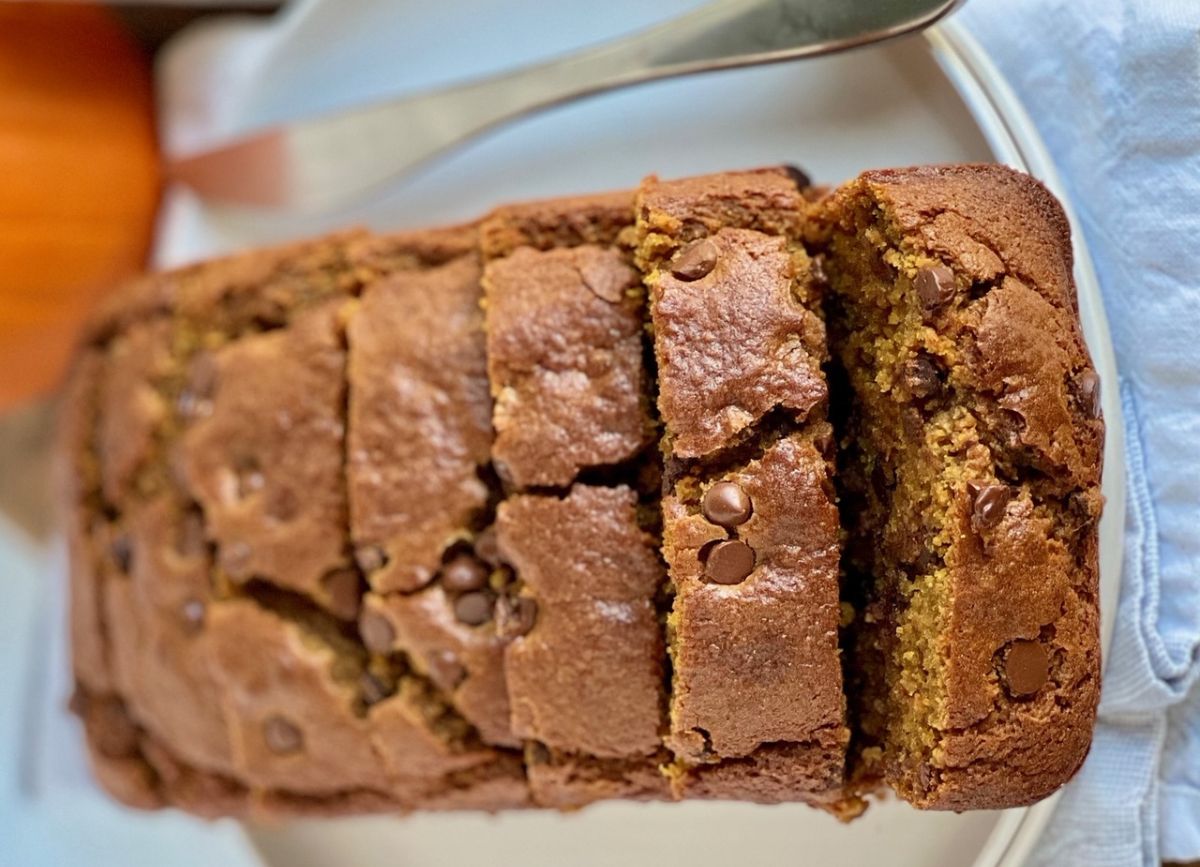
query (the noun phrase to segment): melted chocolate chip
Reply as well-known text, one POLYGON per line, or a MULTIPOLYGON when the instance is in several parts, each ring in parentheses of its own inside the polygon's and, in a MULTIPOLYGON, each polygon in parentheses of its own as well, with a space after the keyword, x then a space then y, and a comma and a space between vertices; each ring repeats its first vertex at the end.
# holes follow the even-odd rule
POLYGON ((190 632, 196 632, 202 627, 206 611, 205 603, 201 600, 196 598, 190 598, 179 607, 180 615, 186 629, 190 632))
POLYGON ((954 298, 956 291, 953 272, 945 266, 938 266, 923 268, 918 271, 914 280, 914 285, 923 310, 928 314, 933 312, 944 306, 954 298))
POLYGON ((474 551, 476 556, 492 566, 498 566, 501 562, 496 531, 494 526, 489 526, 478 533, 474 541, 474 551))
POLYGON ((441 575, 441 584, 448 592, 459 593, 480 589, 486 586, 489 572, 484 564, 469 555, 463 554, 455 557, 443 567, 441 575))
POLYGON ((207 543, 202 515, 196 511, 188 511, 183 517, 178 527, 175 544, 176 551, 182 556, 190 558, 202 556, 207 550, 207 543))
POLYGON ((502 639, 510 640, 528 634, 535 624, 537 615, 537 603, 531 597, 502 597, 496 606, 497 628, 497 633, 502 639))
POLYGON ((976 530, 990 529, 999 524, 1012 497, 1012 489, 1005 485, 968 482, 968 491, 972 499, 972 524, 976 530))
POLYGON ((364 703, 369 707, 381 701, 389 695, 388 687, 379 677, 369 672, 364 672, 359 680, 359 690, 364 703))
POLYGON ((457 598, 454 603, 454 609, 457 619, 464 624, 475 626, 483 624, 491 620, 493 616, 494 599, 491 593, 482 590, 464 593, 457 598))
POLYGON ((212 412, 212 401, 215 391, 217 379, 217 365, 211 353, 203 352, 193 358, 188 371, 187 380, 177 399, 177 409, 181 418, 186 422, 209 416, 212 412))
POLYGON ((803 191, 812 185, 811 179, 809 175, 797 166, 790 164, 784 164, 781 167, 793 181, 799 190, 803 191))
POLYGON ((694 242, 683 248, 673 261, 671 265, 671 272, 677 279, 688 282, 699 280, 711 272, 715 266, 719 255, 719 250, 716 244, 711 239, 705 238, 694 242))
POLYGON ((722 481, 712 486, 705 494, 702 501, 702 512, 705 518, 717 525, 728 528, 744 524, 752 515, 752 501, 739 484, 722 481))
POLYGON ((364 644, 370 652, 380 655, 385 655, 391 652, 396 636, 395 631, 389 620, 380 612, 370 609, 365 609, 359 617, 359 631, 364 644))
POLYGON ((250 561, 254 551, 249 544, 241 541, 234 541, 222 547, 221 564, 233 579, 242 580, 249 577, 250 561))
POLYGON ((120 534, 113 539, 110 544, 110 554, 118 570, 124 574, 129 574, 131 569, 133 551, 129 536, 125 534, 120 534))
POLYGON ((362 588, 356 571, 349 568, 341 568, 328 573, 322 581, 328 600, 328 608, 337 617, 345 621, 352 621, 357 618, 361 604, 362 588))
POLYGON ((832 432, 827 431, 818 434, 814 437, 813 444, 823 458, 827 461, 832 462, 836 458, 835 438, 832 432))
POLYGON ((707 550, 704 565, 704 574, 711 582, 730 585, 739 583, 751 574, 755 565, 755 552, 746 542, 739 540, 725 540, 717 543, 707 550))
POLYGON ((913 396, 919 399, 927 398, 934 395, 940 390, 942 385, 937 365, 929 356, 921 354, 905 362, 904 375, 905 382, 913 396))
POLYGON ((449 650, 435 651, 428 659, 427 663, 430 677, 439 688, 446 691, 453 691, 465 679, 467 672, 455 653, 449 650))
POLYGON ((830 284, 827 272, 825 268, 825 259, 823 255, 817 255, 811 261, 810 275, 813 281, 818 287, 826 287, 830 284))
POLYGON ((1025 697, 1037 693, 1047 682, 1049 675, 1049 656, 1044 646, 1038 641, 1019 639, 1012 642, 1003 654, 1003 676, 1009 692, 1015 697, 1025 697))
POLYGON ((303 735, 298 727, 280 715, 273 715, 265 720, 263 726, 263 735, 267 748, 272 752, 279 755, 285 755, 299 751, 303 745, 303 735))
POLYGON ((257 460, 251 457, 247 457, 239 460, 235 463, 236 493, 238 499, 245 499, 257 492, 262 490, 265 486, 265 477, 260 468, 257 460))
POLYGON ((367 545, 357 548, 355 552, 355 558, 362 572, 370 574, 380 569, 386 564, 387 560, 384 550, 378 546, 367 545))
POLYGON ((1092 418, 1097 420, 1101 415, 1101 394, 1099 377, 1094 371, 1085 370, 1079 377, 1076 383, 1076 392, 1079 403, 1084 412, 1092 418))

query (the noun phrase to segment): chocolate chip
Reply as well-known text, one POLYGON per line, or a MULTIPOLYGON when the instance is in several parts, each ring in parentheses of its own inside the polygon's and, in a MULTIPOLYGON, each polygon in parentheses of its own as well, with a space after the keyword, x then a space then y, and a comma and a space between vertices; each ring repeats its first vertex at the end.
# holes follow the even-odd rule
POLYGON ((923 268, 918 271, 914 280, 914 285, 922 307, 926 313, 931 313, 948 303, 954 298, 956 291, 953 272, 945 266, 938 266, 923 268))
POLYGON ((367 608, 362 611, 359 618, 359 632, 367 649, 373 653, 380 655, 385 655, 391 652, 396 638, 395 631, 389 620, 379 611, 367 608))
POLYGON ((496 607, 497 627, 497 634, 507 641, 528 634, 535 624, 537 615, 537 603, 531 597, 506 597, 501 598, 496 607))
POLYGON ((1012 642, 1002 655, 1004 680, 1010 693, 1016 697, 1025 697, 1037 693, 1047 682, 1049 675, 1049 656, 1044 646, 1038 641, 1019 639, 1012 642))
POLYGON ((752 513, 752 503, 750 498, 740 486, 732 482, 718 482, 705 493, 702 502, 703 516, 713 523, 723 527, 729 528, 743 524, 749 519, 752 513))
POLYGON ((469 555, 463 554, 455 557, 443 567, 441 574, 441 584, 448 592, 459 593, 480 589, 486 586, 489 572, 484 564, 469 555))
POLYGON ((489 526, 477 534, 473 545, 476 556, 492 566, 498 566, 501 562, 496 531, 494 526, 489 526))
POLYGON ((328 608, 336 616, 345 621, 353 621, 358 617, 363 591, 357 572, 350 568, 341 568, 328 573, 323 580, 324 589, 328 597, 328 608))
POLYGON ((364 672, 359 679, 359 690, 365 705, 370 706, 376 704, 384 699, 390 694, 386 684, 377 676, 369 672, 364 672))
POLYGON ((189 367, 187 378, 177 400, 177 409, 183 421, 191 421, 212 415, 212 401, 215 391, 217 379, 217 365, 211 353, 203 352, 195 356, 189 367))
POLYGON ((186 600, 180 607, 180 615, 187 630, 194 633, 200 629, 203 624, 206 611, 206 604, 201 600, 193 597, 186 600))
POLYGON ((1012 489, 1005 485, 968 482, 967 487, 972 500, 972 525, 977 530, 989 529, 996 526, 1002 519, 1007 505, 1012 497, 1012 489))
POLYGON ((266 505, 266 511, 269 516, 281 522, 287 522, 293 520, 300 511, 300 503, 298 495, 290 489, 283 487, 276 487, 270 493, 266 505))
POLYGON ((430 677, 439 688, 446 691, 452 691, 465 679, 467 672, 454 652, 447 650, 433 652, 427 661, 430 677))
POLYGON ((265 487, 265 478, 260 469, 258 462, 253 458, 244 458, 237 461, 235 465, 235 471, 237 482, 237 499, 244 499, 261 490, 265 487))
POLYGON ((933 767, 927 762, 921 762, 917 769, 918 785, 921 791, 929 792, 937 778, 937 773, 933 767))
POLYGON ((122 701, 115 699, 88 699, 84 705, 87 730, 101 755, 117 758, 138 754, 140 739, 138 728, 130 717, 122 701))
POLYGON ((711 239, 705 238, 690 244, 681 250, 672 263, 671 268, 672 273, 677 279, 688 282, 694 281, 702 278, 712 271, 719 256, 719 250, 716 244, 711 239))
POLYGON ((712 582, 728 585, 740 583, 753 571, 755 564, 755 552, 746 542, 739 540, 727 540, 719 542, 708 549, 704 565, 704 573, 712 582))
POLYGON ((387 563, 387 558, 383 549, 379 546, 365 545, 356 549, 355 558, 362 572, 370 574, 380 569, 387 563))
POLYGON ((207 542, 205 534, 203 518, 198 511, 188 511, 183 517, 178 528, 175 546, 178 553, 183 556, 190 558, 202 556, 207 550, 207 542))
POLYGON ((823 458, 827 461, 833 462, 836 456, 835 438, 832 432, 827 430, 816 435, 813 440, 813 444, 823 458))
POLYGON ((491 620, 493 615, 494 599, 492 594, 486 591, 481 590, 464 593, 457 598, 454 603, 454 609, 457 619, 462 623, 473 626, 481 625, 491 620))
POLYGON ((251 546, 245 542, 235 541, 221 547, 221 566, 236 580, 248 578, 251 558, 253 553, 251 546))
POLYGON ((797 166, 789 164, 784 164, 781 167, 793 181, 796 185, 798 189, 802 191, 811 186, 812 183, 809 175, 797 166))
POLYGON ((1098 376, 1094 371, 1085 370, 1079 377, 1076 383, 1076 393, 1081 407, 1091 418, 1098 419, 1101 415, 1101 400, 1100 381, 1098 376))
POLYGON ((273 715, 265 720, 263 726, 263 735, 267 748, 272 752, 279 755, 289 754, 299 751, 303 745, 303 735, 298 727, 281 716, 273 715))
POLYGON ((113 538, 110 544, 110 554, 116 567, 121 573, 130 574, 133 550, 129 536, 122 533, 113 538))
POLYGON ((823 255, 819 255, 812 258, 810 272, 813 282, 820 287, 827 287, 829 284, 829 279, 825 267, 825 259, 823 255))
POLYGON ((930 397, 937 393, 942 385, 938 368, 932 359, 928 355, 921 354, 905 362, 904 373, 905 382, 913 396, 919 399, 930 397))

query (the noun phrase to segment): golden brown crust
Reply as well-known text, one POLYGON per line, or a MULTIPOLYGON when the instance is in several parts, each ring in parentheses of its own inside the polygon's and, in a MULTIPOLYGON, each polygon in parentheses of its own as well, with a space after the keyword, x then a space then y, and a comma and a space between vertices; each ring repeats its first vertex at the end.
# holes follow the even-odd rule
POLYGON ((500 478, 518 488, 568 486, 584 468, 616 464, 634 457, 646 445, 651 433, 645 420, 648 389, 642 355, 642 297, 637 274, 614 248, 587 245, 543 251, 525 247, 489 263, 485 272, 488 372, 494 401, 492 457, 500 478))
POLYGON ((507 256, 522 247, 528 247, 538 250, 562 249, 586 245, 612 247, 633 222, 632 191, 618 191, 581 196, 558 198, 520 203, 497 208, 482 220, 480 226, 480 250, 486 261, 507 256))
POLYGON ((506 670, 513 701, 513 727, 517 733, 557 750, 605 759, 654 754, 660 746, 659 731, 663 705, 662 684, 663 647, 654 601, 664 574, 650 536, 637 527, 637 496, 631 489, 575 485, 566 497, 524 495, 511 498, 500 505, 497 526, 500 553, 524 581, 523 594, 537 605, 537 619, 528 633, 513 640, 506 649, 506 670))

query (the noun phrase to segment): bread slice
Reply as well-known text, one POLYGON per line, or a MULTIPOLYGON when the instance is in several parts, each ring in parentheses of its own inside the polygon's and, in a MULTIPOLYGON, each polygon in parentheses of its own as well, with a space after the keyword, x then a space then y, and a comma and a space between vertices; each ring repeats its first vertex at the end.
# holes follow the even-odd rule
POLYGON ((867 172, 822 203, 817 228, 831 285, 829 323, 834 348, 849 386, 840 473, 848 540, 849 595, 855 607, 851 691, 859 732, 857 775, 864 780, 880 774, 902 797, 923 809, 1003 808, 1034 802, 1060 786, 1081 764, 1089 746, 1099 687, 1096 529, 1103 433, 1096 376, 1083 343, 1076 305, 1068 225, 1056 200, 1032 178, 997 165, 867 172))

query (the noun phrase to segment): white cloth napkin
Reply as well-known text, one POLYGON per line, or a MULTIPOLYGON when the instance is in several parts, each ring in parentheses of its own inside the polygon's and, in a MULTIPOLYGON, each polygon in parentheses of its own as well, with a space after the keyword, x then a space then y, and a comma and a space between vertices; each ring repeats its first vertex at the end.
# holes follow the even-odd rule
POLYGON ((1200 474, 1200 3, 1195 0, 971 0, 961 14, 970 30, 991 55, 1030 112, 1058 166, 1094 259, 1115 344, 1120 381, 1103 387, 1119 388, 1127 429, 1126 465, 1105 470, 1126 473, 1129 488, 1122 593, 1093 749, 1079 777, 1068 787, 1033 861, 1039 865, 1155 867, 1163 860, 1200 860, 1200 474))

